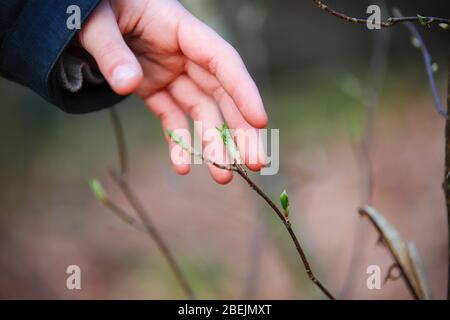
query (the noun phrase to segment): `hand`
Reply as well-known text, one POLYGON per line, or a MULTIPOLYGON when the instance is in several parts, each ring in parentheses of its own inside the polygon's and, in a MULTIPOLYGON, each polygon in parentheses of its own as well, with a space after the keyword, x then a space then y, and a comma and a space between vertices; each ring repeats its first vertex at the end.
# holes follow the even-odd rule
MULTIPOLYGON (((223 144, 217 131, 217 139, 208 139, 202 136, 204 132, 221 126, 223 117, 231 129, 252 130, 255 134, 258 128, 264 128, 268 121, 258 89, 246 69, 244 64, 236 50, 216 33, 189 13, 177 0, 103 0, 86 22, 79 34, 80 43, 95 59, 102 73, 115 92, 122 95, 134 93, 142 98, 147 106, 160 120, 171 150, 177 145, 166 135, 166 129, 189 129, 186 113, 194 120, 202 122, 202 128, 197 128, 205 146, 211 144, 223 144)), ((242 157, 250 169, 255 171, 261 169, 264 157, 259 143, 253 143, 244 150, 245 139, 237 139, 238 147, 243 151, 242 157)), ((231 172, 209 165, 210 173, 215 181, 222 184, 230 182, 232 178, 231 172)), ((187 174, 190 170, 190 156, 184 151, 182 164, 171 156, 175 171, 180 174, 187 174)), ((211 160, 223 163, 224 158, 214 153, 211 160)), ((191 143, 191 138, 189 134, 181 136, 186 143, 191 143)), ((224 146, 217 146, 217 150, 224 146)))

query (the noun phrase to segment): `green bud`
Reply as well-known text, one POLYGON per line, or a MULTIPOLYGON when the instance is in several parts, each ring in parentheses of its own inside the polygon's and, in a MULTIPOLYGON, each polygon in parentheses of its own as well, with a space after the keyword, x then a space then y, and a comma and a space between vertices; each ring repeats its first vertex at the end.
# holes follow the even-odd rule
POLYGON ((240 157, 239 152, 234 141, 234 139, 229 128, 228 127, 226 123, 223 123, 221 128, 217 128, 221 135, 222 140, 228 151, 232 159, 238 162, 240 161, 240 157))
POLYGON ((191 154, 193 153, 193 150, 191 146, 186 144, 183 140, 182 137, 180 137, 173 132, 172 130, 168 129, 166 131, 170 139, 177 144, 182 148, 191 154))
POLYGON ((418 20, 419 18, 419 23, 423 26, 425 26, 430 23, 430 19, 426 17, 422 16, 418 14, 417 13, 418 20))
POLYGON ((90 187, 97 200, 102 203, 105 203, 106 199, 106 194, 100 181, 96 179, 94 179, 90 181, 90 187))
POLYGON ((290 207, 288 194, 287 193, 285 189, 281 194, 280 197, 280 202, 282 207, 285 212, 286 216, 289 214, 289 207, 290 207))
POLYGON ((450 25, 446 23, 439 23, 439 27, 445 30, 449 30, 450 29, 450 25))

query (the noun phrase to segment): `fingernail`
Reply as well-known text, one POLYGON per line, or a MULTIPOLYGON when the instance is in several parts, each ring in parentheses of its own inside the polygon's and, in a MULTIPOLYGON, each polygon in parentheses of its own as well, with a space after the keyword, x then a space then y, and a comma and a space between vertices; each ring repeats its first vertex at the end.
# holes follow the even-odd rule
POLYGON ((114 88, 120 88, 125 86, 128 85, 131 80, 138 76, 138 71, 133 67, 129 65, 120 65, 114 70, 112 78, 112 84, 114 88))

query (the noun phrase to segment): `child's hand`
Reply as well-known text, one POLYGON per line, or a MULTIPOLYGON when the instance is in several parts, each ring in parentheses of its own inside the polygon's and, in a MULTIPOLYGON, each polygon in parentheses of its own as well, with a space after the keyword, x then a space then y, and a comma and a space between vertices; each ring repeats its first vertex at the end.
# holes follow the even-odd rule
MULTIPOLYGON (((221 126, 223 116, 231 129, 255 130, 267 126, 267 117, 258 90, 235 49, 207 26, 191 15, 177 0, 104 0, 79 32, 79 38, 82 45, 95 59, 101 71, 113 89, 119 94, 135 93, 141 97, 152 112, 160 118, 164 131, 182 128, 189 129, 185 112, 194 120, 202 121, 203 131, 221 126)), ((249 164, 247 159, 260 159, 257 153, 262 151, 254 144, 242 155, 250 169, 260 170, 262 163, 249 164)), ((232 177, 231 173, 209 165, 213 179, 219 183, 228 183, 232 177)), ((190 165, 177 163, 172 158, 176 172, 186 175, 190 169, 190 165)), ((220 137, 210 142, 221 144, 220 137)), ((190 142, 190 137, 185 136, 183 141, 190 142)), ((169 140, 170 150, 175 144, 169 140)), ((188 163, 188 155, 184 155, 188 163)), ((220 157, 213 159, 219 161, 220 157)))

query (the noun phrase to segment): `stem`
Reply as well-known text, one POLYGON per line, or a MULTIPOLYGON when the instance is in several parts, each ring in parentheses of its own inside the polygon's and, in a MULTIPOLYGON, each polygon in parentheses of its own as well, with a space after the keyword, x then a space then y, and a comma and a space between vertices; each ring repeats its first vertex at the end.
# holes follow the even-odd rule
POLYGON ((111 175, 129 202, 140 218, 147 233, 155 242, 157 246, 167 261, 176 278, 176 279, 189 299, 194 299, 194 295, 192 290, 182 272, 172 253, 157 229, 156 229, 149 216, 135 195, 125 178, 117 172, 111 171, 111 175))
POLYGON ((117 112, 115 108, 110 108, 110 115, 116 142, 117 144, 119 160, 120 168, 121 173, 124 174, 128 172, 128 161, 126 143, 122 124, 120 120, 117 112))
POLYGON ((289 220, 280 210, 268 196, 251 179, 247 174, 242 167, 236 166, 235 170, 248 184, 273 210, 282 222, 289 234, 293 242, 306 271, 309 278, 329 299, 334 300, 336 299, 333 296, 315 276, 310 266, 309 262, 299 241, 295 233, 292 228, 291 224, 289 220))
MULTIPOLYGON (((447 220, 448 225, 449 247, 450 248, 450 120, 448 119, 446 120, 445 137, 445 166, 444 181, 444 185, 443 183, 446 198, 447 216, 448 222, 447 220)), ((448 82, 447 103, 447 110, 450 110, 450 57, 449 55, 448 78, 448 82)), ((450 301, 450 250, 448 252, 449 263, 448 268, 448 284, 447 297, 450 301)))
POLYGON ((145 231, 156 244, 158 248, 168 263, 177 281, 187 297, 190 299, 195 299, 193 292, 168 246, 151 220, 150 216, 141 204, 128 183, 126 175, 128 169, 127 160, 127 155, 126 142, 122 125, 119 117, 115 109, 111 107, 110 114, 117 144, 120 166, 120 172, 112 171, 110 173, 113 179, 121 190, 125 197, 137 214, 143 225, 141 225, 121 208, 108 200, 104 204, 124 221, 133 226, 138 230, 145 231))
MULTIPOLYGON (((372 158, 376 117, 376 112, 379 107, 380 99, 380 95, 386 73, 390 38, 390 30, 384 30, 379 32, 374 33, 370 61, 368 71, 368 76, 370 79, 365 91, 364 108, 364 129, 362 139, 358 147, 359 151, 355 158, 359 161, 361 176, 361 195, 360 206, 372 205, 374 192, 375 180, 372 158)), ((358 273, 358 269, 366 258, 367 234, 368 225, 358 217, 355 222, 355 232, 352 244, 350 261, 342 290, 340 296, 344 298, 348 298, 354 290, 355 282, 354 275, 358 273)))
MULTIPOLYGON (((390 17, 385 21, 380 23, 380 27, 391 27, 399 23, 412 22, 417 22, 421 23, 421 19, 425 19, 427 22, 426 24, 428 25, 432 23, 441 23, 450 24, 450 19, 442 18, 441 17, 423 16, 420 19, 419 16, 398 16, 394 17, 390 17)), ((343 13, 337 11, 331 8, 318 0, 313 0, 317 7, 322 10, 332 15, 348 22, 359 24, 367 24, 368 20, 367 19, 351 17, 343 13)))
MULTIPOLYGON (((423 39, 414 24, 410 22, 407 22, 403 24, 409 31, 414 38, 418 41, 423 58, 427 74, 429 80, 429 84, 432 92, 435 104, 436 110, 443 116, 448 120, 448 114, 444 107, 440 97, 436 82, 434 78, 434 73, 433 69, 431 56, 423 39)), ((402 14, 398 9, 394 9, 394 12, 397 16, 402 14)))
POLYGON ((409 291, 414 298, 414 299, 418 300, 420 299, 418 295, 414 289, 414 287, 409 278, 400 261, 395 253, 394 254, 395 251, 390 242, 388 241, 386 236, 383 231, 372 218, 365 209, 361 208, 359 212, 361 216, 366 216, 378 232, 381 240, 386 246, 390 254, 395 262, 395 264, 399 269, 401 271, 401 275, 405 282, 409 291))

